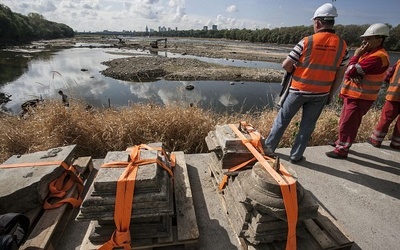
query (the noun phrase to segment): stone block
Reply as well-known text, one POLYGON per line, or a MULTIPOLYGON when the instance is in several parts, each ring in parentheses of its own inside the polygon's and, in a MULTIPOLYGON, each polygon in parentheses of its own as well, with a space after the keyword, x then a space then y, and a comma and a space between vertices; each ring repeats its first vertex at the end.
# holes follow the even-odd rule
POLYGON ((65 147, 53 148, 48 150, 22 155, 14 155, 7 160, 1 165, 18 164, 26 164, 22 167, 12 168, 0 168, 0 214, 11 212, 22 213, 42 206, 45 199, 48 194, 48 186, 51 181, 59 177, 65 170, 58 164, 43 165, 43 163, 54 162, 64 162, 68 165, 70 165, 75 157, 74 152, 76 145, 70 145, 65 147))

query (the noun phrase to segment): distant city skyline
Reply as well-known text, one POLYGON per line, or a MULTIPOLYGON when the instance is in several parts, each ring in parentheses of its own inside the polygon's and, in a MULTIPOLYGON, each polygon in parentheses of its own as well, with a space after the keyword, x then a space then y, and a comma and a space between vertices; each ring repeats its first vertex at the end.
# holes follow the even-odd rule
POLYGON ((372 0, 354 0, 350 1, 342 0, 331 1, 317 0, 300 0, 296 1, 284 0, 279 1, 265 0, 251 0, 247 1, 231 0, 221 0, 217 1, 205 0, 201 1, 189 0, 39 0, 26 0, 22 1, 8 0, 0 0, 1 4, 8 6, 12 11, 26 15, 30 13, 37 13, 43 15, 47 20, 65 24, 77 31, 91 31, 95 32, 104 30, 117 31, 127 30, 144 31, 146 26, 155 30, 160 26, 164 26, 168 28, 182 30, 200 30, 207 26, 217 25, 219 30, 224 29, 256 29, 284 27, 303 25, 311 25, 310 19, 317 7, 327 2, 332 2, 337 8, 339 15, 335 23, 345 25, 352 24, 361 25, 379 22, 386 23, 396 26, 400 24, 400 16, 398 12, 400 5, 400 0, 388 0, 380 2, 372 0))

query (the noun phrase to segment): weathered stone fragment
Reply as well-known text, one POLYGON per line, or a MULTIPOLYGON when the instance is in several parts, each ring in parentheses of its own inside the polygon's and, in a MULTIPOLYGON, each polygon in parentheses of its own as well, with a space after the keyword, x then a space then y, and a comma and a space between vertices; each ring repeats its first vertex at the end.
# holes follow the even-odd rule
POLYGON ((48 187, 49 183, 60 176, 65 170, 57 162, 65 162, 68 166, 72 163, 74 156, 74 150, 77 145, 72 145, 63 147, 50 149, 46 151, 42 151, 23 155, 14 155, 7 160, 1 165, 18 164, 26 164, 26 166, 14 168, 0 168, 0 214, 9 213, 7 212, 23 213, 29 210, 42 206, 45 199, 49 192, 48 187), (47 166, 42 163, 56 162, 47 166))
MULTIPOLYGON (((131 237, 135 239, 154 238, 169 237, 172 231, 172 218, 169 216, 163 216, 159 222, 146 222, 139 223, 136 221, 132 221, 130 225, 130 229, 131 237)), ((90 241, 95 242, 104 242, 109 240, 115 229, 115 223, 109 224, 105 224, 101 225, 96 222, 94 229, 92 233, 89 237, 90 241)))
MULTIPOLYGON (((173 186, 172 179, 168 172, 157 163, 149 163, 138 167, 133 197, 130 230, 133 246, 136 240, 140 240, 141 244, 146 244, 146 240, 150 246, 154 239, 159 242, 168 242, 172 241, 172 219, 175 213, 174 209, 173 186)), ((89 239, 92 243, 101 244, 109 240, 115 229, 114 212, 117 188, 117 182, 127 166, 120 166, 118 167, 102 167, 99 171, 84 201, 83 201, 78 219, 88 219, 94 221, 94 225, 91 232, 89 239)), ((130 151, 119 151, 117 152, 109 152, 103 162, 103 164, 117 162, 128 162, 130 151)), ((157 159, 163 163, 165 160, 158 150, 140 150, 140 160, 151 159, 157 159)))
MULTIPOLYGON (((211 131, 206 138, 206 142, 210 151, 212 151, 216 153, 220 160, 222 169, 228 169, 246 161, 254 157, 247 148, 238 137, 234 132, 229 125, 218 125, 215 127, 215 131, 211 131)), ((244 135, 250 139, 251 139, 249 135, 244 135)))
MULTIPOLYGON (((287 236, 288 228, 286 217, 286 213, 280 188, 278 184, 258 162, 251 170, 246 170, 241 172, 236 176, 230 178, 228 184, 224 190, 224 196, 230 220, 235 233, 240 237, 255 245, 277 241, 286 240, 287 236)), ((302 187, 299 183, 297 183, 299 219, 297 226, 297 235, 304 235, 305 231, 304 224, 300 221, 306 219, 315 218, 318 209, 318 205, 312 198, 309 192, 302 187)))

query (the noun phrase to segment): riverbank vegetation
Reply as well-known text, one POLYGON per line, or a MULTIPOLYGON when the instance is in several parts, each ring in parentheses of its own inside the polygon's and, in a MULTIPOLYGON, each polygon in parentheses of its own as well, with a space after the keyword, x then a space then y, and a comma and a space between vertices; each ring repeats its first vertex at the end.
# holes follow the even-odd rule
MULTIPOLYGON (((13 12, 10 8, 3 4, 0 4, 0 45, 20 44, 42 39, 50 39, 74 37, 75 33, 72 28, 64 24, 46 20, 42 15, 35 13, 31 13, 26 16, 18 13, 13 12)), ((149 36, 172 37, 220 38, 244 41, 255 43, 290 44, 295 44, 305 36, 313 34, 313 25, 303 26, 282 27, 270 29, 266 28, 253 30, 247 29, 196 30, 173 30, 160 32, 156 31, 151 33, 145 32, 127 32, 123 35, 132 36, 149 36)), ((346 41, 349 46, 353 47, 360 45, 360 37, 369 26, 371 24, 357 25, 345 25, 337 24, 335 27, 336 32, 346 41)), ((390 28, 390 35, 385 42, 385 49, 392 51, 400 51, 400 23, 396 26, 387 24, 390 28)), ((95 32, 91 32, 87 34, 98 34, 95 32)), ((87 33, 78 33, 82 35, 87 33)), ((101 31, 99 34, 104 35, 101 31)))
MULTIPOLYGON (((303 37, 314 34, 312 25, 308 26, 304 26, 282 27, 270 29, 267 28, 254 30, 244 29, 216 30, 194 30, 178 31, 154 32, 153 36, 178 37, 187 37, 210 38, 223 38, 231 40, 237 40, 255 43, 289 44, 295 44, 300 41, 303 37)), ((347 43, 351 47, 359 46, 361 41, 360 37, 371 24, 359 25, 343 25, 339 24, 334 27, 337 34, 343 38, 347 43)), ((384 47, 390 51, 400 51, 400 23, 395 27, 389 24, 390 30, 390 36, 385 41, 384 47)))
POLYGON ((13 12, 10 8, 0 3, 0 45, 7 45, 28 43, 29 42, 42 39, 53 39, 74 37, 74 30, 67 25, 46 20, 42 15, 35 13, 31 13, 26 16, 18 13, 13 12))
MULTIPOLYGON (((183 151, 187 153, 204 153, 208 150, 204 139, 210 131, 214 130, 215 126, 230 123, 237 124, 243 120, 248 122, 258 129, 263 136, 267 136, 277 113, 276 110, 266 110, 262 112, 251 114, 218 114, 198 108, 179 104, 166 106, 161 106, 149 104, 139 104, 128 107, 100 109, 86 109, 85 105, 78 101, 71 100, 70 107, 66 108, 58 101, 46 100, 22 118, 14 115, 0 115, 0 162, 3 162, 13 155, 23 154, 45 150, 66 145, 77 144, 78 156, 91 156, 95 158, 104 158, 108 151, 121 151, 132 145, 154 142, 162 142, 167 151, 183 151)), ((337 104, 326 107, 320 118, 308 146, 324 145, 336 139, 341 105, 337 104)), ((364 142, 370 135, 380 116, 380 109, 371 109, 364 118, 357 137, 356 142, 364 142)), ((297 132, 301 117, 299 113, 292 121, 282 139, 279 147, 290 147, 297 132)))

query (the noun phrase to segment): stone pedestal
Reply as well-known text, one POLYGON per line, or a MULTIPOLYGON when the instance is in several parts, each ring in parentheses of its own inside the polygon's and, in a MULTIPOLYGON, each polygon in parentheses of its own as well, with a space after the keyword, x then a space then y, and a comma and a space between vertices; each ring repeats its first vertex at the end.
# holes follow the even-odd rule
MULTIPOLYGON (((222 192, 224 197, 229 218, 236 234, 240 237, 255 245, 277 241, 282 241, 287 239, 288 227, 285 208, 280 186, 277 182, 263 166, 257 162, 249 164, 243 168, 234 172, 229 172, 228 169, 236 166, 254 157, 253 155, 234 132, 229 125, 224 125, 220 126, 216 126, 215 130, 210 132, 206 138, 206 142, 211 154, 210 170, 219 184, 225 174, 230 176, 226 187, 222 192)), ((305 190, 297 181, 298 221, 316 218, 318 213, 318 204, 313 199, 309 192, 305 190)), ((303 223, 298 223, 297 230, 298 235, 305 234, 305 229, 303 223)), ((296 174, 290 167, 285 167, 290 173, 296 180, 296 174)), ((272 170, 274 163, 272 160, 267 161, 272 170)), ((247 139, 251 139, 249 134, 243 134, 247 139)))

